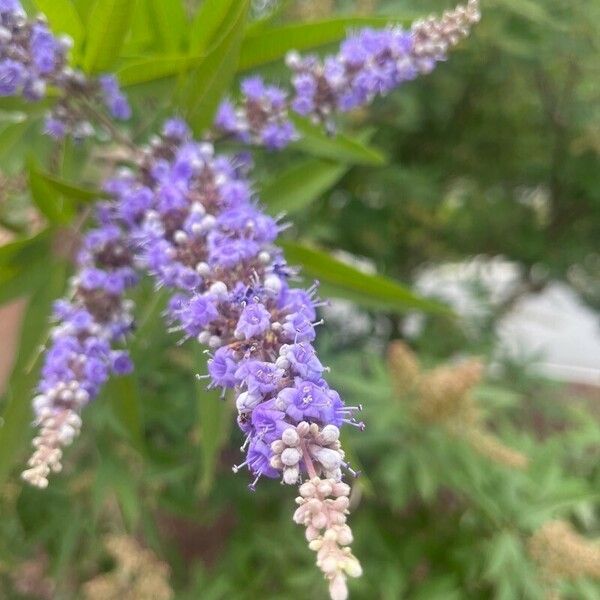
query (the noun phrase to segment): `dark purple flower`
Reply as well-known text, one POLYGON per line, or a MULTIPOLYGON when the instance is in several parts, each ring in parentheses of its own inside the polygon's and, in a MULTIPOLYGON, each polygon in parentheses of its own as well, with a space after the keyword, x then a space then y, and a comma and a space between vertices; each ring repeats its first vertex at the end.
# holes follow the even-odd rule
POLYGON ((111 353, 111 368, 113 372, 118 375, 123 375, 130 374, 133 370, 133 364, 130 357, 128 353, 124 351, 115 351, 111 353))

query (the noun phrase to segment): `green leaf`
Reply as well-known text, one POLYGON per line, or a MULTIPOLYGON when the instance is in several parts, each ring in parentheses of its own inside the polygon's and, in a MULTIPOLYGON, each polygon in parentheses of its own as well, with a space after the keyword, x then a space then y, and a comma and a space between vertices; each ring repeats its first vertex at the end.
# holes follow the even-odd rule
POLYGON ((305 51, 339 41, 345 37, 350 29, 370 26, 379 27, 384 27, 391 22, 406 21, 406 19, 394 19, 390 17, 339 17, 316 22, 287 24, 264 30, 253 31, 246 36, 243 42, 240 61, 238 71, 246 71, 281 59, 291 50, 305 51))
POLYGON ((220 30, 226 25, 228 16, 235 0, 204 0, 197 11, 190 28, 189 47, 190 54, 197 54, 202 53, 209 49, 215 40, 220 30))
POLYGON ((98 73, 110 69, 120 54, 122 46, 129 29, 135 5, 135 0, 96 0, 89 17, 87 36, 83 63, 84 69, 87 73, 98 73))
POLYGON ((49 190, 73 200, 85 203, 95 201, 103 197, 107 197, 105 193, 101 191, 84 188, 49 174, 34 166, 35 170, 35 177, 40 179, 49 190))
MULTIPOLYGON (((197 381, 198 397, 197 402, 199 437, 199 442, 201 454, 201 476, 199 490, 202 495, 207 495, 211 490, 218 465, 218 460, 222 449, 228 437, 231 423, 232 404, 226 400, 221 398, 218 391, 207 391, 204 383, 197 381)), ((201 364, 207 359, 199 346, 195 351, 196 363, 201 364)))
POLYGON ((51 224, 67 224, 71 219, 74 213, 74 208, 72 204, 64 199, 61 194, 56 191, 41 174, 39 169, 35 163, 34 159, 30 157, 27 164, 28 172, 29 186, 32 198, 35 204, 48 220, 51 224))
POLYGON ((191 76, 192 81, 187 90, 186 101, 187 116, 195 132, 200 135, 212 122, 214 114, 221 99, 233 79, 238 63, 242 36, 249 4, 248 0, 241 0, 231 8, 223 25, 224 33, 206 58, 191 76))
POLYGON ((30 299, 23 321, 26 325, 22 330, 18 353, 9 384, 7 400, 0 423, 0 487, 2 487, 14 463, 24 447, 31 433, 29 426, 31 418, 31 401, 38 372, 37 365, 40 355, 40 345, 46 343, 49 317, 52 304, 61 294, 65 284, 67 272, 66 266, 60 262, 50 266, 46 260, 46 279, 44 285, 39 286, 30 299))
POLYGON ((376 133, 374 129, 362 130, 355 138, 342 134, 338 134, 331 136, 326 134, 321 127, 316 126, 303 119, 295 117, 293 121, 296 128, 301 135, 300 140, 294 143, 293 147, 309 154, 323 158, 331 159, 342 162, 380 166, 385 165, 386 157, 381 151, 365 144, 376 133))
POLYGON ((145 446, 142 423, 141 402, 136 378, 130 375, 128 376, 117 376, 111 377, 107 383, 103 393, 108 399, 114 415, 118 418, 119 423, 126 433, 134 447, 139 451, 143 452, 145 446))
POLYGON ((124 87, 145 83, 177 75, 191 68, 198 66, 202 61, 204 57, 192 57, 181 55, 173 55, 169 56, 157 55, 148 57, 141 59, 133 59, 122 66, 117 72, 120 83, 124 87))
POLYGON ((181 49, 183 36, 187 29, 188 25, 184 7, 181 0, 148 0, 148 13, 155 31, 163 49, 173 52, 181 49))
POLYGON ((35 0, 36 5, 40 11, 45 14, 53 31, 57 34, 67 34, 73 39, 76 48, 80 47, 82 41, 84 36, 84 27, 80 17, 73 3, 69 0, 35 0))
POLYGON ((108 494, 114 494, 118 502, 126 524, 129 529, 135 528, 141 516, 141 509, 137 489, 137 482, 120 459, 111 452, 112 447, 108 447, 105 441, 99 440, 99 454, 101 458, 94 481, 92 510, 95 515, 99 514, 108 494))
POLYGON ((266 184, 262 190, 260 196, 262 201, 273 215, 283 211, 290 213, 303 209, 319 197, 339 180, 351 166, 317 159, 308 159, 294 164, 266 184))
POLYGON ((288 241, 281 241, 280 245, 284 249, 288 262, 302 265, 304 274, 309 277, 318 279, 322 284, 324 294, 348 299, 371 308, 390 310, 401 313, 410 310, 416 310, 432 313, 441 313, 452 314, 446 306, 413 293, 410 289, 393 280, 381 275, 365 273, 333 257, 326 252, 304 245, 288 241))
POLYGON ((51 239, 50 230, 46 230, 32 237, 15 241, 0 247, 0 305, 14 299, 27 294, 38 288, 48 275, 48 257, 51 251, 51 239))

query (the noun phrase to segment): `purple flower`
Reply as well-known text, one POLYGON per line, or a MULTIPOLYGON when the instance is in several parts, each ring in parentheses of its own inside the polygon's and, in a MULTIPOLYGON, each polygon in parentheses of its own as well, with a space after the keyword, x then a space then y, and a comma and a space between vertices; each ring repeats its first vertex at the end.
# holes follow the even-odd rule
POLYGON ((45 118, 44 125, 44 133, 55 139, 62 139, 66 136, 67 132, 67 128, 65 122, 51 115, 50 115, 45 118))
POLYGON ((118 375, 123 375, 130 374, 133 370, 133 364, 130 357, 128 353, 124 351, 115 351, 111 353, 111 368, 112 372, 118 375))
POLYGON ((163 127, 163 135, 180 141, 183 141, 190 137, 191 132, 187 124, 183 120, 175 118, 173 118, 166 121, 163 127))
POLYGON ((277 407, 275 399, 259 404, 252 412, 252 426, 256 437, 265 441, 270 442, 280 438, 283 431, 289 427, 289 423, 285 422, 285 415, 283 411, 277 407))
POLYGON ((46 26, 39 24, 35 24, 32 29, 30 45, 33 62, 38 72, 42 74, 47 74, 51 72, 55 69, 57 63, 58 45, 56 40, 46 26))
POLYGON ((14 96, 24 83, 26 76, 26 71, 24 66, 20 63, 11 59, 0 60, 0 96, 14 96))
POLYGON ((294 372, 301 377, 305 379, 315 381, 320 379, 322 374, 325 369, 317 357, 314 349, 309 343, 298 343, 288 346, 283 346, 280 352, 280 354, 289 364, 294 372))
POLYGON ((258 437, 251 441, 248 451, 246 462, 250 471, 258 478, 249 486, 253 491, 257 481, 260 476, 265 476, 271 478, 276 478, 280 476, 280 472, 270 465, 270 460, 273 453, 268 443, 258 437))
POLYGON ((283 370, 277 367, 273 363, 255 360, 248 360, 240 364, 235 374, 237 380, 244 383, 251 394, 258 394, 265 395, 275 390, 278 386, 283 374, 283 370))
POLYGON ((104 75, 98 79, 103 95, 104 102, 113 117, 120 120, 126 120, 130 118, 131 114, 131 109, 127 100, 120 90, 116 77, 112 75, 104 75))
POLYGON ((196 295, 186 304, 180 309, 179 314, 183 327, 187 334, 191 336, 197 336, 207 325, 215 320, 219 317, 219 312, 214 298, 210 296, 196 295))
POLYGON ((228 100, 224 100, 219 106, 215 120, 215 126, 225 132, 234 133, 238 132, 239 124, 237 116, 236 117, 235 107, 232 102, 228 100))
POLYGON ((0 15, 11 14, 19 15, 24 13, 22 6, 18 0, 0 0, 0 15))
POLYGON ((317 385, 311 381, 297 381, 294 388, 286 388, 280 391, 277 397, 276 406, 285 412, 295 424, 301 421, 316 422, 322 425, 332 424, 339 427, 343 421, 343 403, 336 392, 317 385))
POLYGON ((208 369, 212 385, 218 387, 231 388, 235 386, 237 382, 236 373, 238 366, 232 350, 227 347, 222 347, 217 350, 208 362, 208 369))
POLYGON ((256 302, 246 305, 241 314, 234 332, 235 337, 242 339, 249 339, 253 337, 261 335, 269 329, 271 316, 268 310, 259 302, 256 302))
POLYGON ((293 313, 287 316, 282 327, 282 331, 290 341, 296 342, 312 342, 316 336, 313 324, 309 318, 304 313, 301 312, 297 313, 293 313))

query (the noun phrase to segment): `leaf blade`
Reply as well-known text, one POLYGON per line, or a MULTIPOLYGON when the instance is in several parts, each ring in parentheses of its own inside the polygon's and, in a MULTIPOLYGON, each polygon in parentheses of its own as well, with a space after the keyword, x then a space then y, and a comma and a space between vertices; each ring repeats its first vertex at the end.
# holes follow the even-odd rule
POLYGON ((88 24, 87 41, 84 54, 83 65, 85 72, 93 74, 108 70, 118 58, 130 26, 135 6, 135 0, 96 0, 89 17, 88 24))
POLYGON ((185 103, 188 120, 197 134, 201 133, 212 124, 213 116, 224 93, 233 79, 239 59, 243 31, 249 4, 248 0, 243 0, 228 13, 226 30, 202 63, 198 68, 192 78, 192 83, 188 86, 185 103))
POLYGON ((308 159, 292 166, 267 183, 261 191, 261 200, 273 215, 282 211, 293 213, 306 207, 334 185, 351 166, 338 163, 316 159, 308 159))
POLYGON ((302 265, 304 274, 317 279, 323 283, 327 294, 348 299, 372 308, 386 309, 401 313, 410 310, 417 310, 432 313, 452 314, 450 310, 442 304, 425 298, 413 293, 410 289, 391 279, 381 275, 365 273, 319 249, 286 240, 279 242, 290 262, 302 265))
POLYGON ((194 54, 200 53, 206 51, 214 41, 219 30, 229 13, 234 0, 204 0, 195 15, 190 28, 189 51, 194 54))
POLYGON ((293 118, 294 125, 301 135, 301 139, 294 143, 293 147, 311 155, 343 162, 376 166, 384 166, 387 161, 386 156, 379 150, 367 144, 376 131, 372 129, 366 129, 360 132, 354 137, 342 134, 331 136, 323 132, 322 128, 309 123, 306 119, 293 118))

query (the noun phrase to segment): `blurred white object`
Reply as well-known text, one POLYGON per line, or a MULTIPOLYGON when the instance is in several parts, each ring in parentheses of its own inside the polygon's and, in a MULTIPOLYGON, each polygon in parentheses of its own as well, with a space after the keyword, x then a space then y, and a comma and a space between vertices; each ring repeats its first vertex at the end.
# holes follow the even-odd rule
MULTIPOLYGON (((598 315, 583 303, 571 287, 561 282, 552 282, 540 293, 527 294, 520 298, 500 322, 497 331, 499 340, 498 351, 514 358, 535 358, 532 367, 539 373, 558 380, 600 386, 600 320, 598 315)), ((440 298, 448 302, 458 314, 464 317, 467 324, 484 316, 489 304, 497 304, 509 298, 519 284, 521 270, 518 265, 502 258, 491 258, 479 257, 468 262, 452 263, 427 268, 417 278, 416 289, 423 294, 440 298), (485 302, 477 293, 477 288, 483 291, 485 302)), ((417 334, 422 317, 416 315, 407 321, 405 331, 406 335, 417 334)))
POLYGON ((572 288, 563 283, 553 282, 540 293, 523 297, 499 324, 498 333, 502 345, 512 356, 534 353, 542 357, 535 365, 540 372, 550 377, 566 381, 600 386, 600 331, 598 315, 584 305, 572 288))

